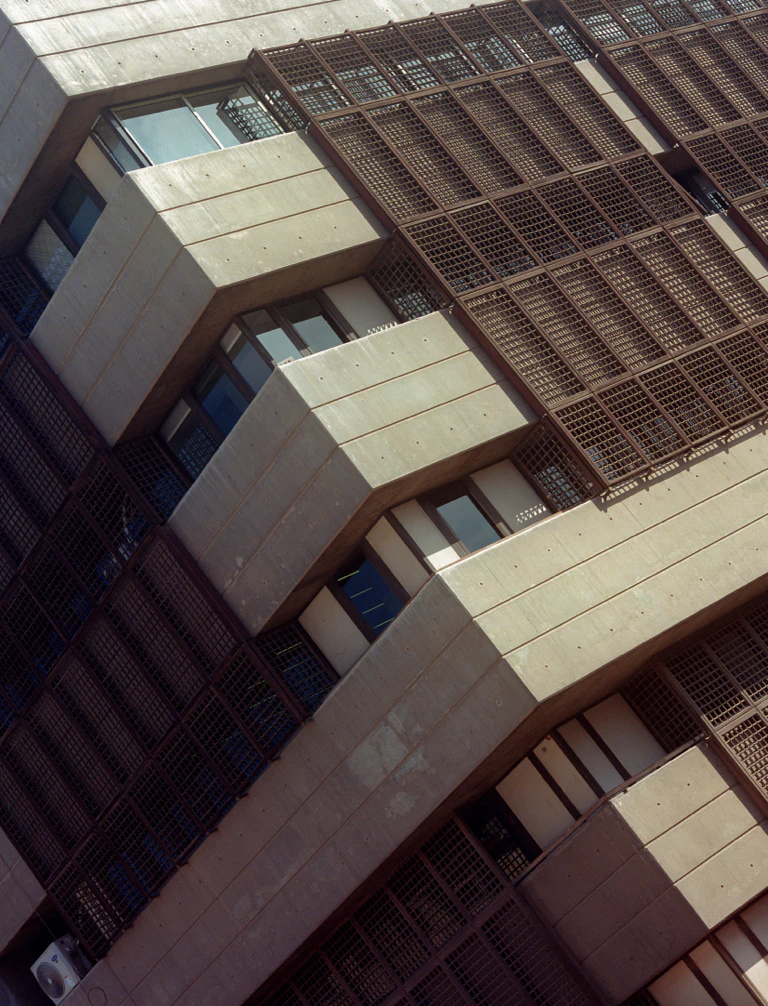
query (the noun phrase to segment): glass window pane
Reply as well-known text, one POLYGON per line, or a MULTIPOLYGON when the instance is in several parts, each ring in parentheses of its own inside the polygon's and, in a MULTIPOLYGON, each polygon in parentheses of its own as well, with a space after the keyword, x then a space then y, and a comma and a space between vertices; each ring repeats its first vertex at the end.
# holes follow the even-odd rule
POLYGON ((393 620, 403 606, 403 602, 396 595, 370 561, 359 554, 337 578, 338 585, 377 635, 393 620))
POLYGON ((500 540, 501 536, 487 519, 468 495, 460 494, 454 498, 436 506, 437 511, 459 540, 465 546, 469 552, 473 552, 494 542, 500 540))
POLYGON ((311 352, 318 352, 341 344, 342 340, 334 328, 324 315, 319 303, 314 297, 292 303, 280 309, 298 332, 311 352))
POLYGON ((75 176, 68 181, 54 204, 54 210, 75 241, 81 246, 92 229, 100 215, 101 211, 82 184, 75 176))
POLYGON ((247 407, 248 402, 218 365, 209 361, 204 374, 194 387, 194 395, 225 436, 229 434, 247 407))
POLYGON ((247 325, 249 330, 265 349, 274 363, 276 365, 290 358, 297 359, 302 355, 300 351, 281 327, 277 325, 266 310, 259 310, 243 316, 243 320, 247 325))
POLYGON ((46 221, 42 221, 34 233, 25 250, 26 257, 50 291, 55 291, 62 281, 74 260, 74 256, 64 244, 46 221))
POLYGON ((226 88, 187 97, 189 102, 223 146, 228 147, 278 134, 283 131, 250 92, 244 86, 240 85, 234 88, 226 88))
POLYGON ((217 145, 192 112, 178 97, 130 109, 123 109, 116 113, 130 133, 155 165, 218 149, 217 145))
POLYGON ((245 336, 239 334, 226 352, 235 367, 256 394, 273 371, 270 366, 245 336))

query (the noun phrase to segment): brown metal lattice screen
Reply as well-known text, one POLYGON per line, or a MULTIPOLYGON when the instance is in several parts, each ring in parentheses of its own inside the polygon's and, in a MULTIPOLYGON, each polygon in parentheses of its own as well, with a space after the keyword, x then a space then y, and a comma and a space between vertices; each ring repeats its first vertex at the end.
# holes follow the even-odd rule
POLYGON ((346 918, 320 949, 294 969, 291 979, 272 995, 254 1000, 267 1006, 391 1006, 473 1006, 479 1002, 492 1006, 586 1006, 595 1002, 516 895, 510 884, 459 819, 451 819, 353 914, 346 918))
MULTIPOLYGON (((389 265, 380 269, 378 285, 396 305, 415 303, 415 313, 439 306, 441 295, 503 364, 514 381, 588 473, 580 477, 602 489, 656 467, 765 413, 768 401, 759 373, 768 361, 758 322, 768 317, 768 295, 710 231, 694 201, 645 152, 520 2, 508 1, 252 54, 252 72, 271 76, 288 100, 312 122, 312 132, 398 236, 389 265)), ((757 84, 744 94, 759 105, 757 84)))
MULTIPOLYGON (((117 452, 107 450, 46 370, 34 350, 10 337, 23 335, 18 309, 0 357, 0 823, 92 955, 100 956, 253 781, 324 698, 336 678, 298 626, 289 624, 250 640, 173 538, 161 525, 186 487, 155 441, 134 442, 117 452)), ((35 293, 21 284, 20 300, 35 293)))

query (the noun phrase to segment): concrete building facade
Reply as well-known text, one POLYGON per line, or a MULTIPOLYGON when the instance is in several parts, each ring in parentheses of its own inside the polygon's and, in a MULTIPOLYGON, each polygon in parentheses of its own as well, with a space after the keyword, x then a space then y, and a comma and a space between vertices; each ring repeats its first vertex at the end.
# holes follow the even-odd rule
POLYGON ((768 10, 760 0, 441 0, 209 3, 0 0, 0 1004, 96 1006, 751 1006, 768 1002, 768 127, 768 10), (37 963, 62 938, 75 961, 68 985, 62 960, 37 963))

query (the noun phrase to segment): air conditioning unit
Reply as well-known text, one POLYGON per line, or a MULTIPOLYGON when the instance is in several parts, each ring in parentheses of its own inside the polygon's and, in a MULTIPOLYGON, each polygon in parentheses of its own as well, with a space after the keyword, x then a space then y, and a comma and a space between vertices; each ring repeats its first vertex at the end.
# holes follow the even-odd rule
POLYGON ((89 969, 90 963, 78 948, 76 940, 71 936, 65 935, 52 943, 33 965, 31 970, 41 989, 54 1003, 58 1003, 78 985, 89 969))

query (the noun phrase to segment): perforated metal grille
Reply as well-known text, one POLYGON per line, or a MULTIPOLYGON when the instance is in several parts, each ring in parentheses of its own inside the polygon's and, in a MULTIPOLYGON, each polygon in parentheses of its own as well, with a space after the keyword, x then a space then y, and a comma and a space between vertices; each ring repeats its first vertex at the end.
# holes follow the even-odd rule
POLYGON ((594 1002, 555 948, 534 923, 505 878, 458 819, 451 819, 352 915, 348 916, 316 952, 296 968, 290 980, 271 997, 258 1000, 268 1006, 345 1006, 399 1006, 404 1003, 413 1006, 475 1006, 479 1002, 493 1006, 586 1006, 594 1002))
MULTIPOLYGON (((376 94, 351 93, 338 70, 315 67, 321 93, 345 94, 341 108, 321 110, 304 98, 305 83, 280 70, 285 60, 295 65, 297 46, 254 54, 253 70, 271 74, 286 96, 314 121, 310 127, 398 235, 389 258, 397 264, 377 283, 391 303, 415 301, 419 313, 440 300, 409 289, 425 272, 475 334, 500 356, 542 414, 548 416, 597 489, 605 489, 664 463, 765 413, 768 400, 746 327, 768 317, 768 295, 705 223, 697 203, 639 147, 637 141, 568 61, 559 56, 521 3, 505 3, 302 44, 317 59, 325 47, 355 62, 366 47, 380 71, 376 94), (734 333, 746 337, 728 353, 709 344, 734 333), (672 359, 701 344, 701 349, 672 364, 672 359)), ((576 0, 568 5, 639 95, 645 95, 672 131, 699 146, 713 173, 742 194, 759 191, 768 161, 768 145, 758 126, 767 121, 768 96, 706 27, 709 17, 746 31, 726 7, 673 0, 657 5, 576 0), (717 135, 706 127, 730 124, 717 135)), ((759 230, 763 205, 748 206, 759 230)))
POLYGON ((152 438, 110 453, 38 361, 34 351, 6 337, 0 353, 0 822, 94 958, 101 955, 269 762, 332 687, 336 677, 298 628, 289 623, 251 644, 173 539, 159 528, 187 486, 152 438))

